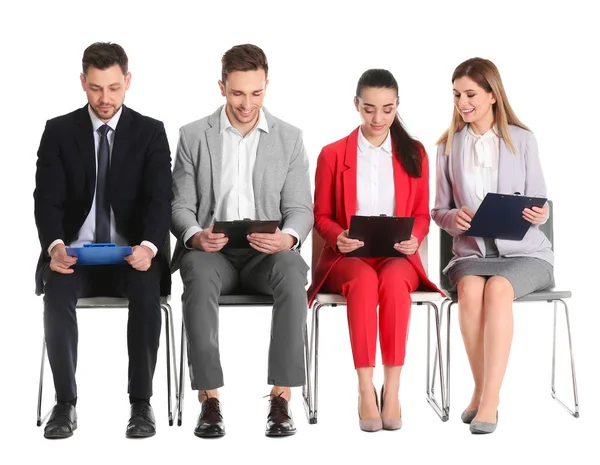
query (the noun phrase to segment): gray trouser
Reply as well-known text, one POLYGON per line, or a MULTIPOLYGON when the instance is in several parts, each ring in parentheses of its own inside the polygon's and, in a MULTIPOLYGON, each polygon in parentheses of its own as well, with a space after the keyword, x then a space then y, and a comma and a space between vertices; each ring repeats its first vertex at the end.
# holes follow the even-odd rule
POLYGON ((191 249, 182 258, 180 271, 184 287, 183 298, 183 315, 188 343, 188 359, 192 388, 196 390, 216 389, 224 385, 219 349, 218 326, 219 311, 218 300, 220 295, 238 292, 269 294, 274 297, 268 365, 268 384, 289 387, 305 385, 304 338, 307 307, 306 287, 308 266, 297 251, 285 251, 270 255, 251 250, 235 250, 210 253, 191 249))

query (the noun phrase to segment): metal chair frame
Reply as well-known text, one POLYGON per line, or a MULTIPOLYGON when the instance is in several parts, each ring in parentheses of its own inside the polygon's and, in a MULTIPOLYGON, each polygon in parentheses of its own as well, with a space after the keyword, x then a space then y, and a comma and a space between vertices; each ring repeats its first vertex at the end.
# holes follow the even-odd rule
MULTIPOLYGON (((571 298, 571 291, 560 291, 553 288, 535 292, 515 300, 514 302, 545 302, 553 304, 554 313, 553 322, 552 366, 551 375, 551 397, 555 400, 575 418, 579 418, 579 404, 570 320, 569 309, 564 299, 571 298), (566 405, 557 395, 555 382, 556 376, 556 350, 557 328, 557 314, 559 303, 564 307, 566 331, 568 339, 571 377, 571 381, 573 392, 573 407, 566 405)), ((450 394, 450 341, 451 309, 453 305, 458 304, 458 293, 447 293, 447 298, 441 303, 441 324, 444 317, 444 307, 446 311, 446 365, 445 369, 446 375, 445 396, 449 404, 450 394)), ((452 256, 452 238, 445 230, 440 230, 440 282, 444 289, 448 289, 450 285, 448 278, 441 272, 452 256)), ((551 243, 554 250, 553 219, 553 206, 551 201, 548 201, 552 213, 546 222, 539 226, 551 243)), ((444 385, 440 388, 444 391, 444 385)))
MULTIPOLYGON (((167 391, 168 415, 169 425, 173 426, 172 396, 171 383, 171 359, 173 363, 175 391, 178 392, 178 383, 175 342, 171 307, 169 303, 170 296, 163 296, 160 303, 161 309, 164 313, 166 348, 167 378, 167 391)), ((127 298, 105 297, 91 297, 78 299, 76 308, 127 308, 129 302, 127 298)), ((46 356, 46 345, 44 337, 43 342, 40 373, 40 377, 38 393, 37 418, 37 426, 41 426, 51 412, 49 410, 42 418, 42 399, 44 375, 44 371, 46 356)))
MULTIPOLYGON (((412 305, 426 306, 428 310, 427 317, 427 346, 426 399, 434 411, 443 422, 447 421, 449 417, 449 401, 447 385, 448 375, 444 376, 444 367, 442 362, 441 333, 441 317, 436 301, 442 300, 442 296, 438 292, 418 291, 411 293, 412 305), (435 351, 433 369, 431 362, 431 313, 433 309, 435 321, 435 351), (435 396, 435 386, 436 370, 439 375, 441 403, 435 396)), ((342 295, 327 293, 318 293, 312 308, 312 320, 310 350, 310 361, 307 365, 311 370, 311 379, 303 390, 304 402, 310 424, 316 424, 318 411, 318 376, 319 328, 319 315, 322 308, 327 306, 334 307, 341 305, 346 306, 346 299, 342 295), (314 386, 314 391, 310 390, 311 386, 314 386)), ((325 242, 313 230, 313 271, 325 242)), ((427 270, 427 237, 418 249, 422 262, 427 270)))
MULTIPOLYGON (((263 294, 231 294, 227 295, 221 295, 219 299, 219 307, 236 306, 257 307, 272 306, 274 301, 272 296, 263 294)), ((184 390, 185 364, 187 335, 186 337, 184 317, 182 318, 180 356, 179 388, 176 393, 177 401, 177 425, 182 426, 182 420, 184 396, 184 390)), ((307 383, 309 383, 309 364, 308 341, 307 328, 305 324, 304 332, 306 376, 307 383)), ((310 390, 310 386, 305 385, 302 391, 310 390)))

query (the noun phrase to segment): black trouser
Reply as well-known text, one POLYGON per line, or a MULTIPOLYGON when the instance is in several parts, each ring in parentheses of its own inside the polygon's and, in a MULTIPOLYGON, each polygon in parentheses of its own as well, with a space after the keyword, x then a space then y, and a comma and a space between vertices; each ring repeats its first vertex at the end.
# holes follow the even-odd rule
POLYGON ((111 297, 125 297, 129 299, 129 312, 127 332, 128 353, 129 357, 128 391, 131 398, 149 399, 152 395, 152 381, 156 363, 161 327, 160 302, 160 280, 161 276, 160 263, 154 259, 150 268, 145 272, 138 272, 128 265, 74 266, 74 273, 65 275, 50 270, 49 264, 45 265, 44 274, 45 289, 44 302, 44 329, 48 356, 53 374, 57 400, 63 402, 77 398, 76 376, 78 331, 76 312, 77 298, 98 296, 111 297))

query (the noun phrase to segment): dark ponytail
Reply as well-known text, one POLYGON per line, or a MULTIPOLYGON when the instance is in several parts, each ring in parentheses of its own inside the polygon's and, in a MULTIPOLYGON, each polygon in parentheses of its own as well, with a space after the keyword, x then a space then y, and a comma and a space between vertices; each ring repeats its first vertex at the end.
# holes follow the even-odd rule
MULTIPOLYGON (((422 145, 410 136, 402 124, 397 114, 390 128, 390 131, 393 145, 398 159, 409 176, 416 178, 421 177, 421 166, 422 158, 421 151, 422 145)), ((369 69, 362 74, 358 82, 356 92, 356 97, 360 97, 364 88, 384 88, 393 89, 398 95, 398 85, 396 80, 390 72, 384 69, 369 69)))

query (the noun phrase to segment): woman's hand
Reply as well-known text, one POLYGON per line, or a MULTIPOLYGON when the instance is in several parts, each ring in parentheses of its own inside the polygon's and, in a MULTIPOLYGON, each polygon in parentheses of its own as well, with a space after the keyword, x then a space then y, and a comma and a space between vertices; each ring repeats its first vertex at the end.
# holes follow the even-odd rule
POLYGON ((523 211, 523 218, 535 225, 540 224, 548 217, 549 208, 547 202, 542 208, 534 206, 532 209, 526 208, 523 211))
POLYGON ((457 212, 455 216, 455 227, 460 230, 465 231, 469 229, 471 225, 471 221, 474 215, 474 213, 465 206, 462 206, 457 212))
POLYGON ((348 229, 340 233, 337 238, 337 243, 336 243, 338 250, 342 253, 346 254, 351 252, 359 248, 364 246, 364 242, 357 239, 352 239, 348 237, 348 229))
POLYGON ((394 249, 406 255, 413 255, 417 251, 419 246, 417 238, 413 235, 411 235, 410 239, 394 244, 394 249))

